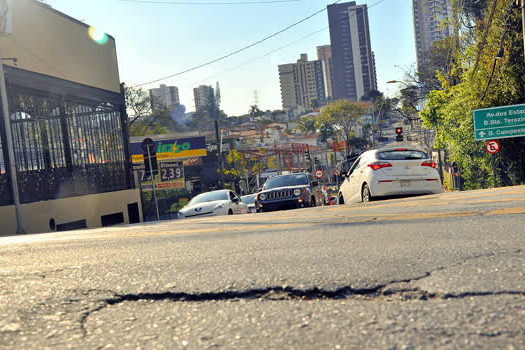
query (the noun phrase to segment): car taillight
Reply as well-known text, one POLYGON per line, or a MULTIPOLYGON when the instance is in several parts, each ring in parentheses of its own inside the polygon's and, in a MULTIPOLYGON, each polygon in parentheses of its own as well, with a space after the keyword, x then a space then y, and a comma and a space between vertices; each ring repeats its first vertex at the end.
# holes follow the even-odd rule
POLYGON ((374 170, 378 170, 382 168, 388 167, 392 167, 392 164, 387 162, 375 162, 367 165, 370 167, 374 170))
POLYGON ((432 168, 436 168, 436 163, 432 162, 424 162, 420 165, 423 166, 427 166, 432 168))

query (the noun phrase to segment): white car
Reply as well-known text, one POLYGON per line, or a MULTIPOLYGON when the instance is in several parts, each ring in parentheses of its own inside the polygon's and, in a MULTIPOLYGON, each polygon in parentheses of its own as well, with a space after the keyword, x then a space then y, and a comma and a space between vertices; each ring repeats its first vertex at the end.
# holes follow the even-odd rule
POLYGON ((440 177, 435 164, 425 152, 414 148, 383 148, 364 152, 352 165, 339 189, 338 198, 340 204, 356 202, 367 202, 377 197, 400 195, 430 194, 442 192, 440 177))
POLYGON ((184 218, 206 216, 242 214, 247 213, 247 206, 236 193, 230 190, 218 190, 200 194, 196 196, 183 208, 179 212, 179 218, 184 218))
POLYGON ((256 211, 255 200, 256 194, 251 194, 247 195, 241 196, 242 201, 247 205, 247 208, 249 213, 255 213, 256 211))

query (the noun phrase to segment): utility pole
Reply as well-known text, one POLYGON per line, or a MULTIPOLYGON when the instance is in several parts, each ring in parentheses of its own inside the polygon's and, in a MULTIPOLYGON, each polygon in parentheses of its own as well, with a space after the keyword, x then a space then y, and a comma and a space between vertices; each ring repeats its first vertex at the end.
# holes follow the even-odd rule
POLYGON ((521 0, 521 4, 522 20, 522 30, 523 34, 524 50, 524 61, 525 59, 525 0, 521 0))
MULTIPOLYGON (((25 233, 22 223, 22 219, 20 211, 20 202, 16 166, 14 154, 14 149, 8 104, 3 62, 2 54, 0 51, 0 95, 2 106, 2 110, 6 139, 6 145, 8 153, 9 161, 6 165, 10 175, 11 189, 12 196, 15 208, 15 213, 17 225, 16 233, 21 234, 25 233)), ((4 23, 0 36, 5 36, 11 33, 12 29, 11 24, 11 15, 10 2, 1 3, 2 10, 5 11, 5 16, 2 20, 4 23)))
POLYGON ((220 189, 224 189, 224 175, 222 157, 222 138, 220 134, 219 124, 218 120, 215 120, 216 137, 217 141, 217 149, 218 161, 220 178, 219 179, 219 185, 220 189))

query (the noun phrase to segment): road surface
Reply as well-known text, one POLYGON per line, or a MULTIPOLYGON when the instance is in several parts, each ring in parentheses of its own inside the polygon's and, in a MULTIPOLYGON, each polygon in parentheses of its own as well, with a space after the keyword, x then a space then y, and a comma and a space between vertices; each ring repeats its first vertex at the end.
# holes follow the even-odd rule
POLYGON ((0 347, 9 349, 76 348, 158 348, 181 349, 236 348, 339 349, 362 348, 378 349, 457 348, 486 349, 525 349, 525 186, 397 199, 366 204, 311 208, 280 212, 160 222, 91 230, 0 238, 0 347))

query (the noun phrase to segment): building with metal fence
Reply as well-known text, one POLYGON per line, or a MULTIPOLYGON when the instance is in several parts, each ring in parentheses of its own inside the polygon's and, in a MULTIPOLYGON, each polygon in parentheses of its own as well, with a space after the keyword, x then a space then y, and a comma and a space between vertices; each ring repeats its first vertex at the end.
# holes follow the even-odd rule
POLYGON ((15 210, 19 217, 19 226, 26 232, 40 232, 88 227, 98 227, 121 223, 140 222, 140 194, 135 188, 132 172, 125 105, 119 79, 114 39, 106 34, 98 35, 87 25, 34 0, 18 0, 12 3, 11 14, 12 31, 0 38, 1 56, 12 58, 4 61, 5 87, 8 116, 1 112, 0 138, 0 235, 16 233, 17 229, 15 210), (14 178, 18 186, 11 186, 14 178), (25 23, 32 23, 30 30, 25 23))

